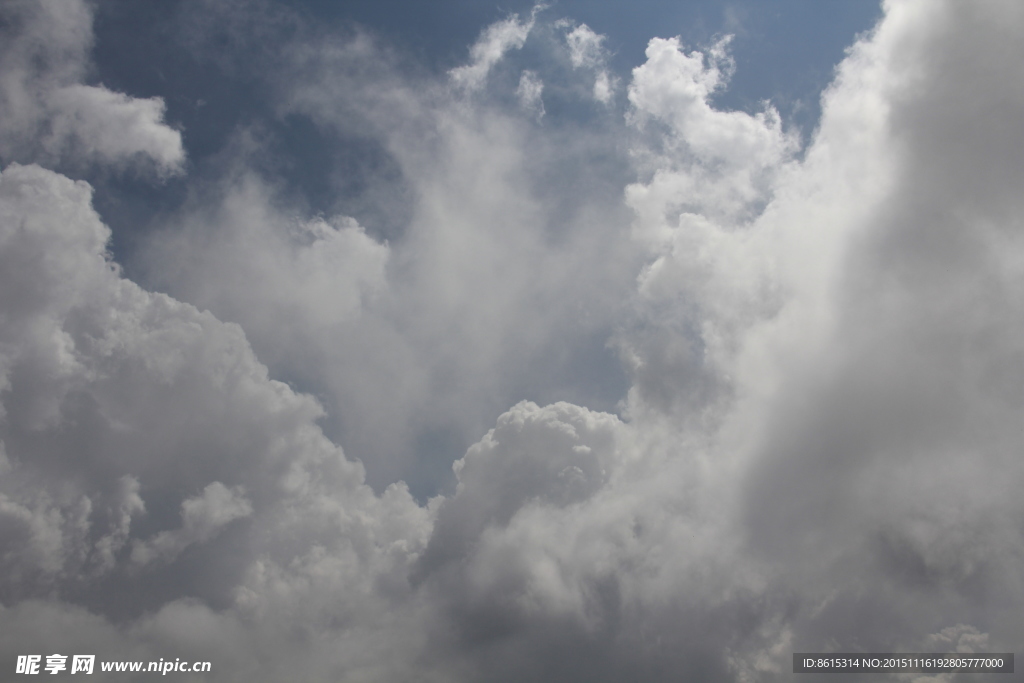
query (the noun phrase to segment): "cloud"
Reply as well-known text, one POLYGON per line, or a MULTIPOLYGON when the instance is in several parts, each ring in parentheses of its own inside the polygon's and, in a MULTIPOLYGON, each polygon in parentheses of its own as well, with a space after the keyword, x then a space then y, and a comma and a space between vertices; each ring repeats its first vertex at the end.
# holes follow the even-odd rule
MULTIPOLYGON (((893 0, 879 26, 852 46, 823 97, 823 120, 804 151, 768 104, 759 112, 721 111, 713 101, 732 68, 727 41, 687 52, 679 39, 653 39, 632 78, 621 119, 575 127, 549 110, 541 127, 516 105, 516 84, 465 100, 441 73, 432 84, 406 80, 363 36, 334 50, 304 39, 272 78, 286 115, 305 115, 324 131, 374 134, 411 189, 409 221, 384 237, 352 218, 308 216, 240 153, 147 244, 147 275, 179 298, 148 291, 125 277, 106 252, 111 234, 92 206, 91 187, 41 166, 10 164, 0 175, 0 566, 4 658, 45 651, 93 652, 105 659, 210 659, 215 680, 784 680, 792 651, 1011 651, 1021 636, 1021 350, 1020 126, 1023 13, 1014 5, 893 0), (461 439, 488 420, 463 449, 447 448, 456 487, 417 501, 395 473, 414 471, 395 454, 440 425, 457 424, 461 439), (628 374, 628 393, 599 411, 600 390, 580 391, 580 401, 555 400, 560 379, 594 339, 611 342, 628 374), (326 437, 320 423, 354 444, 348 453, 326 437), (376 90, 361 75, 391 73, 376 90), (316 389, 322 402, 274 378, 316 389), (590 166, 598 151, 616 162, 590 166)), ((486 31, 470 65, 484 76, 526 26, 511 18, 486 31)), ((570 93, 549 65, 537 65, 548 99, 570 93)))
POLYGON ((573 66, 577 68, 585 66, 592 67, 600 65, 602 58, 602 43, 605 37, 592 31, 586 24, 581 24, 566 34, 566 39, 570 52, 570 58, 573 66))
POLYGON ((113 92, 103 87, 72 85, 54 91, 49 98, 49 108, 52 112, 50 136, 43 143, 49 151, 58 157, 68 148, 73 149, 71 153, 116 164, 134 162, 136 157, 147 157, 163 172, 179 172, 185 158, 180 133, 166 126, 163 120, 165 108, 162 98, 139 99, 113 92))
MULTIPOLYGON (((245 133, 228 159, 230 172, 196 192, 186 209, 146 243, 140 269, 149 285, 240 325, 272 375, 320 396, 327 411, 323 428, 367 467, 369 481, 379 490, 403 478, 422 500, 453 483, 449 464, 494 423, 495 418, 526 395, 541 402, 571 400, 608 410, 624 395, 623 376, 606 341, 612 329, 614 312, 633 284, 637 252, 622 227, 630 219, 617 180, 629 167, 612 149, 618 142, 581 128, 548 130, 523 117, 511 91, 506 112, 485 94, 478 96, 479 108, 453 96, 444 77, 433 81, 407 77, 363 35, 341 46, 311 35, 270 80, 286 115, 310 119, 326 140, 372 135, 398 179, 371 185, 370 193, 392 206, 403 204, 405 220, 395 225, 372 214, 356 219, 341 212, 325 220, 309 216, 270 173, 258 172, 251 149, 265 143, 258 132, 245 133), (550 176, 542 179, 533 172, 540 157, 550 176), (563 190, 570 181, 579 192, 563 190)), ((526 77, 523 83, 541 86, 540 75, 526 77)))
MULTIPOLYGON (((191 634, 198 627, 221 632, 212 642, 241 651, 260 648, 246 636, 230 641, 263 611, 307 603, 294 617, 309 620, 324 588, 352 595, 351 607, 387 615, 389 607, 368 605, 389 595, 401 600, 404 569, 426 542, 432 512, 416 505, 403 485, 394 485, 379 497, 362 483, 362 470, 325 438, 314 422, 322 413, 315 401, 271 380, 252 354, 241 329, 162 295, 147 293, 122 277, 103 252, 109 233, 91 207, 89 186, 35 166, 10 165, 0 177, 4 306, 3 351, 5 417, 0 434, 9 463, 0 492, 5 544, 4 604, 19 604, 3 614, 10 648, 42 636, 37 625, 50 622, 49 637, 64 638, 55 623, 97 622, 95 638, 67 635, 61 645, 85 644, 102 656, 168 657, 185 643, 216 656, 191 634), (239 612, 210 611, 210 604, 235 605, 239 612)), ((360 621, 357 630, 371 638, 360 621)))
POLYGON ((544 116, 544 106, 541 98, 543 90, 543 83, 534 72, 526 70, 522 73, 516 93, 522 107, 526 110, 534 113, 538 119, 544 116))
POLYGON ((531 13, 529 21, 521 23, 518 14, 513 14, 504 20, 488 26, 470 49, 471 64, 457 67, 450 72, 451 79, 458 86, 471 90, 479 89, 484 84, 489 72, 510 50, 522 48, 534 24, 536 13, 544 7, 538 4, 531 13))
MULTIPOLYGON (((299 222, 275 211, 266 200, 273 190, 252 173, 237 180, 213 210, 192 215, 186 231, 160 236, 160 255, 168 260, 164 267, 189 300, 216 307, 228 319, 245 321, 248 333, 259 337, 272 334, 309 334, 318 330, 336 331, 338 326, 359 317, 365 305, 386 287, 385 272, 390 256, 389 246, 375 241, 351 218, 342 216, 299 222), (215 271, 225 277, 213 279, 215 271)), ((287 344, 302 344, 302 340, 293 336, 287 344)))
POLYGON ((4 5, 4 46, 0 52, 0 120, 0 152, 5 162, 42 160, 69 163, 101 163, 117 167, 132 166, 155 169, 160 174, 181 173, 185 155, 180 133, 164 124, 165 104, 160 97, 141 99, 114 92, 101 85, 84 84, 89 71, 89 51, 92 46, 92 9, 82 0, 31 2, 18 0, 4 5))
POLYGON ((132 563, 145 564, 159 560, 172 560, 191 544, 206 542, 217 535, 224 526, 234 520, 250 516, 253 510, 241 487, 230 490, 218 481, 204 487, 202 495, 184 500, 181 505, 182 528, 171 531, 162 531, 149 541, 135 543, 131 555, 132 563))
POLYGON ((499 417, 497 426, 453 465, 459 481, 456 495, 446 503, 424 561, 426 566, 452 559, 451 555, 461 555, 477 541, 481 533, 492 527, 506 527, 514 516, 530 503, 560 508, 586 500, 605 484, 615 463, 615 435, 622 425, 615 416, 591 412, 572 404, 560 403, 543 408, 525 401, 499 417))
POLYGON ((583 68, 594 70, 595 78, 593 89, 593 95, 596 100, 603 103, 609 102, 617 83, 617 79, 612 78, 607 68, 605 51, 602 44, 606 36, 596 33, 585 24, 580 24, 567 32, 565 38, 569 49, 571 65, 576 69, 583 68))
POLYGON ((763 209, 773 185, 772 177, 796 150, 797 140, 783 130, 778 112, 770 106, 754 115, 739 111, 718 111, 711 106, 711 95, 725 84, 731 67, 726 49, 731 38, 727 36, 710 48, 706 54, 696 51, 684 54, 678 39, 653 39, 646 50, 647 62, 635 69, 629 90, 630 120, 640 128, 654 121, 665 126, 665 134, 656 137, 656 144, 639 152, 649 155, 650 182, 630 186, 627 190, 628 201, 642 216, 641 223, 649 229, 660 222, 657 215, 683 212, 716 220, 741 221, 750 219, 763 209))

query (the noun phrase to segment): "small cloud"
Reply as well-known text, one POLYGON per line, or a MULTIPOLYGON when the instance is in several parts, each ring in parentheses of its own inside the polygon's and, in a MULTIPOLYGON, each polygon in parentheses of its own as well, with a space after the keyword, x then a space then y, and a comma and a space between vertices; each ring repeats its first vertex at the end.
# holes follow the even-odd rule
POLYGON ((594 32, 585 24, 581 24, 566 34, 566 39, 570 53, 570 58, 574 68, 586 67, 595 68, 603 63, 603 51, 602 46, 605 36, 594 32))
POLYGON ((542 100, 543 82, 535 72, 527 70, 522 73, 516 94, 519 101, 524 110, 531 112, 539 119, 543 117, 545 113, 544 105, 542 100))
POLYGON ((520 21, 518 14, 513 14, 506 18, 487 27, 470 50, 471 60, 470 64, 455 68, 449 73, 455 84, 468 90, 475 90, 482 87, 490 71, 510 50, 522 48, 535 22, 535 15, 544 6, 536 5, 527 22, 520 21))
POLYGON ((136 541, 130 558, 134 564, 143 565, 158 561, 169 562, 178 556, 184 549, 193 544, 206 542, 216 536, 229 522, 252 515, 253 510, 241 487, 228 488, 219 482, 213 482, 205 487, 201 495, 187 499, 181 505, 182 526, 177 530, 161 532, 147 542, 136 541))
POLYGON ((593 91, 595 99, 603 103, 608 103, 612 97, 614 86, 614 82, 606 70, 602 70, 596 76, 593 91))
MULTIPOLYGON (((603 44, 605 36, 595 32, 585 24, 580 24, 566 34, 566 40, 569 50, 570 60, 574 69, 584 68, 594 71, 595 77, 593 89, 594 99, 606 105, 610 100, 616 85, 616 80, 610 74, 606 66, 607 56, 603 44)), ((562 26, 568 25, 568 21, 563 21, 562 26)))
POLYGON ((149 158, 161 172, 167 174, 180 173, 185 157, 181 134, 164 123, 165 104, 162 98, 135 98, 103 88, 78 84, 54 90, 48 98, 48 106, 51 116, 51 132, 43 144, 57 157, 71 149, 72 153, 114 164, 132 163, 141 158, 149 158))

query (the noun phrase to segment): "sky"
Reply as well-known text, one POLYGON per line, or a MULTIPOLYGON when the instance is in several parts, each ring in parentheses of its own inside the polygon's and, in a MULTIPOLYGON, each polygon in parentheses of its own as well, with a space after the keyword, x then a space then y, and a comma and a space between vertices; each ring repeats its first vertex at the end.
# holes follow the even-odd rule
MULTIPOLYGON (((1020 429, 1024 390, 1024 8, 1011 0, 844 2, 559 2, 532 4, 238 0, 10 0, 0 7, 0 666, 10 673, 23 655, 94 654, 98 661, 210 661, 211 672, 169 674, 179 681, 790 681, 793 652, 1015 652, 1024 636, 1024 432, 1020 429)), ((916 683, 973 681, 969 674, 901 675, 916 683)), ((99 680, 146 680, 146 676, 96 671, 99 680)))

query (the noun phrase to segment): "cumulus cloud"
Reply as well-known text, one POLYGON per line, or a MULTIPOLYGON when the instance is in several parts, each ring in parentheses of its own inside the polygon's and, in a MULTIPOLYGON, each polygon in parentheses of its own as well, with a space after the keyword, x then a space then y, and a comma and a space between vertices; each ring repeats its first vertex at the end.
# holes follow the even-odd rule
MULTIPOLYGON (((681 213, 717 221, 747 221, 763 209, 773 187, 773 177, 796 148, 797 141, 783 130, 778 112, 770 106, 754 115, 739 111, 719 111, 711 105, 711 96, 725 84, 732 66, 726 50, 731 37, 725 37, 704 53, 697 51, 686 54, 677 39, 653 39, 646 50, 647 62, 635 69, 629 90, 630 118, 637 127, 656 122, 664 127, 653 146, 641 151, 649 156, 647 164, 652 177, 649 182, 630 186, 627 191, 630 204, 642 215, 639 224, 649 231, 661 224, 660 216, 672 217, 681 213)), ((656 239, 661 230, 650 236, 656 239)))
MULTIPOLYGON (((143 270, 152 286, 239 324, 273 374, 319 395, 327 408, 323 426, 354 457, 364 462, 375 489, 404 478, 423 499, 453 481, 449 464, 493 424, 496 417, 527 395, 541 402, 572 399, 610 410, 624 393, 623 376, 606 341, 634 278, 638 252, 623 227, 630 218, 616 183, 627 162, 614 156, 615 138, 596 138, 586 130, 547 129, 524 117, 516 105, 504 112, 482 95, 479 109, 453 97, 444 79, 430 84, 388 71, 387 60, 360 36, 354 45, 321 44, 312 35, 295 57, 301 69, 288 64, 274 82, 288 115, 309 117, 329 135, 375 134, 394 164, 401 181, 382 190, 382 202, 408 202, 406 221, 398 225, 357 224, 342 215, 323 220, 307 217, 274 181, 253 171, 244 152, 231 160, 232 173, 206 189, 146 245, 143 270), (533 170, 541 157, 551 177, 539 179, 533 170), (565 177, 571 177, 579 192, 563 191, 565 177), (360 75, 373 73, 371 89, 360 75)), ((542 87, 540 74, 526 76, 527 92, 542 87)))
MULTIPOLYGON (((1021 373, 1021 147, 1024 13, 1014 4, 891 0, 879 25, 851 47, 824 96, 821 123, 804 151, 769 104, 757 112, 721 111, 712 101, 734 68, 725 39, 704 50, 686 49, 678 38, 654 38, 629 84, 627 110, 603 134, 599 152, 619 155, 617 164, 586 173, 591 130, 535 123, 515 105, 516 87, 469 101, 448 89, 449 78, 476 88, 507 50, 524 44, 530 29, 513 17, 485 30, 467 65, 424 86, 393 73, 382 89, 358 88, 361 63, 389 71, 369 43, 315 52, 310 41, 282 60, 282 110, 337 132, 350 124, 377 137, 411 189, 410 221, 386 240, 352 218, 306 216, 242 160, 184 207, 147 245, 145 272, 178 298, 148 291, 124 277, 106 251, 111 234, 91 205, 91 187, 37 165, 8 165, 0 175, 0 613, 4 658, 45 651, 94 652, 103 659, 209 659, 214 680, 785 680, 793 651, 1012 651, 1022 636, 1021 373), (419 502, 381 461, 446 422, 472 434, 469 448, 447 453, 456 486, 419 502), (596 338, 620 354, 629 391, 604 411, 586 404, 599 390, 573 401, 521 400, 523 394, 550 392, 571 357, 596 338), (320 425, 337 430, 349 453, 326 437, 320 425), (322 402, 274 378, 317 390, 322 402)), ((601 41, 576 27, 575 49, 582 69, 601 41)), ((556 90, 556 72, 537 66, 534 77, 556 90)))
MULTIPOLYGON (((322 413, 315 401, 267 378, 266 371, 254 358, 240 329, 162 295, 149 294, 121 276, 102 251, 109 233, 91 208, 89 187, 35 166, 10 166, 0 177, 5 305, 3 366, 5 373, 3 440, 10 464, 3 485, 5 600, 50 599, 56 594, 96 609, 98 618, 122 618, 158 608, 182 626, 195 619, 232 621, 188 601, 196 599, 257 609, 263 600, 249 588, 278 573, 292 571, 308 557, 304 568, 346 592, 349 580, 383 581, 391 565, 410 562, 424 542, 431 512, 416 506, 403 486, 394 486, 378 498, 362 482, 362 470, 325 439, 314 421, 322 413), (114 583, 134 596, 129 603, 107 599, 114 583)), ((24 633, 35 626, 8 611, 5 632, 24 633)), ((77 613, 58 602, 38 607, 52 614, 77 613)), ((287 579, 263 587, 296 596, 287 579)), ((114 639, 102 650, 113 654, 114 639)))
POLYGON ((0 153, 6 162, 41 160, 70 163, 96 162, 116 166, 130 165, 155 168, 159 174, 180 173, 185 156, 180 133, 164 123, 165 106, 161 98, 136 98, 83 82, 89 74, 89 52, 92 46, 92 8, 82 0, 37 2, 18 0, 3 6, 3 46, 0 51, 0 153))

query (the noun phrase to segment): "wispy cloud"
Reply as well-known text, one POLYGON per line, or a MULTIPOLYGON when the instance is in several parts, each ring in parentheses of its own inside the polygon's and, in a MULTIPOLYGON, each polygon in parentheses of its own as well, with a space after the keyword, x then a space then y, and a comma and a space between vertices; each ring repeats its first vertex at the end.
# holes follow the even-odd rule
POLYGON ((471 63, 453 69, 450 75, 456 85, 472 90, 480 88, 484 83, 490 70, 510 51, 522 48, 536 20, 536 14, 543 9, 543 5, 538 5, 533 10, 528 21, 520 21, 518 14, 513 14, 504 20, 488 26, 470 49, 471 63))
MULTIPOLYGON (((565 37, 569 52, 571 64, 575 68, 586 68, 594 71, 593 97, 603 103, 608 103, 618 81, 610 75, 607 64, 607 56, 603 44, 605 36, 596 33, 585 24, 579 24, 566 33, 565 37)), ((566 27, 572 24, 564 19, 561 24, 566 27)))

